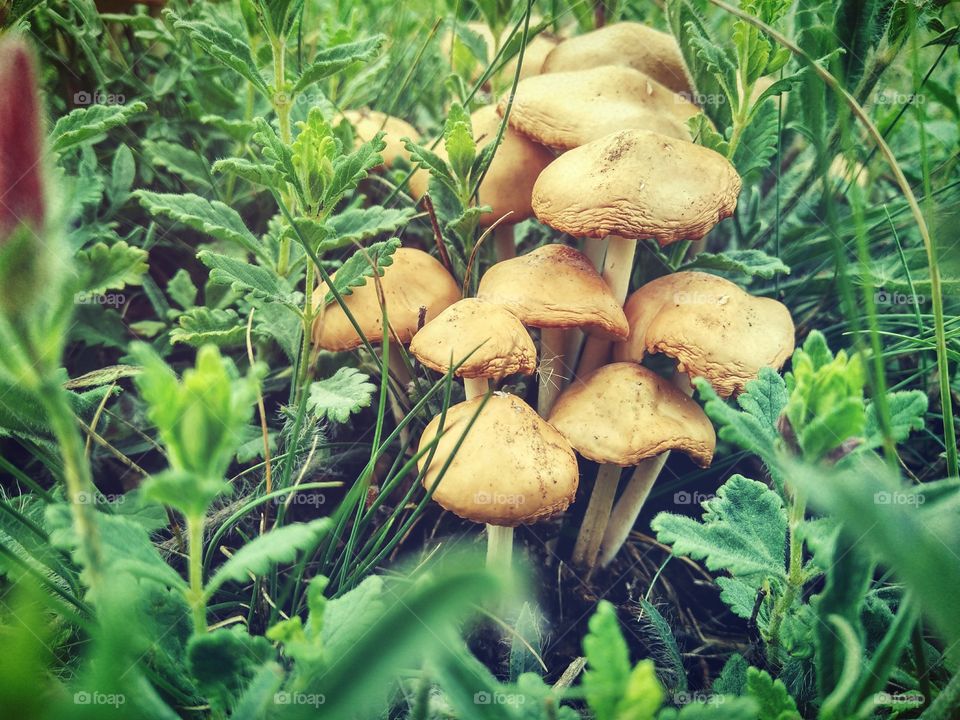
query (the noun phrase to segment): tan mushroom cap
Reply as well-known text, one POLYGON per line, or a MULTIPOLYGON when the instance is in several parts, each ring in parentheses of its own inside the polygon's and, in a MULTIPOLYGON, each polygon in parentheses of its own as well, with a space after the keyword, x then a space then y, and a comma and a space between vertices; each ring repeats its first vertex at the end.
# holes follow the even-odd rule
POLYGON ((598 463, 631 466, 669 450, 681 450, 702 468, 711 463, 716 441, 714 428, 698 404, 667 380, 641 365, 628 362, 620 362, 604 366, 569 386, 556 402, 550 414, 549 421, 581 455, 598 463))
MULTIPOLYGON (((534 76, 518 83, 509 118, 510 127, 537 142, 562 151, 577 147, 624 129, 642 129, 685 140, 691 139, 686 124, 687 119, 699 113, 699 108, 643 73, 632 68, 619 66, 605 66, 595 68, 534 76)), ((505 96, 496 107, 501 116, 506 110, 509 98, 505 96)))
POLYGON ((691 95, 691 86, 680 50, 673 36, 638 23, 622 22, 609 25, 562 42, 548 56, 543 66, 543 73, 552 73, 610 65, 628 66, 645 73, 674 92, 691 95))
MULTIPOLYGON (((554 158, 546 148, 529 140, 508 127, 504 127, 503 137, 479 189, 479 201, 481 205, 489 205, 493 210, 480 216, 480 224, 486 227, 505 215, 504 224, 515 224, 533 216, 531 198, 534 184, 538 176, 554 158)), ((501 120, 494 106, 486 106, 471 114, 471 122, 478 151, 496 139, 501 120)), ((409 188, 413 197, 420 198, 427 190, 430 174, 421 168, 409 180, 409 188)), ((446 160, 446 153, 441 143, 434 151, 446 160)))
MULTIPOLYGON (((447 410, 442 436, 422 481, 426 489, 433 487, 444 465, 479 409, 483 406, 435 490, 432 498, 446 509, 463 518, 478 522, 509 527, 536 522, 565 510, 575 497, 579 476, 578 466, 573 450, 563 436, 517 396, 497 392, 484 405, 481 397, 454 405, 447 410)), ((437 435, 440 419, 438 415, 427 426, 421 438, 420 449, 424 449, 437 435)), ((421 470, 426 463, 429 453, 424 453, 420 461, 421 470)))
POLYGON ((539 177, 534 187, 532 205, 537 218, 556 229, 580 237, 602 237, 613 235, 636 239, 653 238, 662 246, 678 241, 700 239, 720 221, 734 214, 742 180, 728 160, 715 151, 689 142, 642 130, 625 130, 574 149, 557 158, 539 177))
MULTIPOLYGON (((420 250, 408 248, 398 248, 393 255, 393 263, 385 268, 380 280, 390 325, 400 342, 407 344, 418 330, 421 308, 425 308, 425 322, 433 319, 444 309, 461 298, 461 292, 453 278, 435 258, 420 250)), ((363 342, 338 302, 332 301, 315 320, 313 328, 313 341, 315 346, 328 351, 344 351, 359 347, 363 342)), ((379 344, 382 339, 382 314, 375 282, 369 277, 364 285, 352 289, 352 294, 344 296, 345 303, 370 344, 379 344)), ((328 291, 326 284, 322 282, 313 292, 313 302, 318 305, 322 303, 328 291)))
POLYGON ((371 140, 381 129, 385 134, 383 139, 386 145, 385 149, 381 153, 386 167, 391 167, 399 157, 410 163, 410 157, 401 138, 406 137, 419 142, 420 135, 414 126, 404 120, 380 112, 367 109, 362 110, 347 110, 343 114, 353 127, 358 144, 371 140))
POLYGON ((722 397, 742 392, 746 383, 756 377, 763 366, 779 369, 794 351, 794 325, 788 309, 778 301, 751 295, 726 279, 700 272, 679 272, 651 281, 633 293, 628 299, 625 308, 631 331, 628 341, 614 348, 614 359, 640 362, 646 353, 663 353, 677 360, 679 370, 692 376, 705 378, 722 397))
POLYGON ((436 371, 444 373, 463 360, 455 372, 458 377, 499 379, 515 373, 532 374, 536 366, 536 349, 532 339, 520 320, 503 307, 475 298, 466 298, 451 305, 423 327, 412 339, 409 350, 420 362, 436 371))
POLYGON ((628 330, 624 313, 609 287, 586 256, 576 249, 560 244, 543 245, 527 254, 497 263, 488 269, 480 281, 477 295, 480 299, 503 306, 517 317, 527 326, 542 328, 582 328, 586 332, 612 340, 620 340, 626 337, 628 330))

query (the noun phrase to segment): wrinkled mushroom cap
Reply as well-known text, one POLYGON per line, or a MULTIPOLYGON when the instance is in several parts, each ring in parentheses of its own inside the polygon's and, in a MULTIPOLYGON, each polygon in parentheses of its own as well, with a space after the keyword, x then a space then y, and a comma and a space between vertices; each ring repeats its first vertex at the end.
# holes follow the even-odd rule
POLYGON ((543 73, 550 73, 612 65, 631 67, 648 75, 672 91, 690 96, 691 89, 682 55, 673 36, 638 23, 622 22, 609 25, 562 42, 547 56, 543 66, 543 73))
MULTIPOLYGON (((642 129, 685 140, 690 140, 686 125, 687 119, 700 112, 696 106, 643 73, 628 67, 604 66, 588 69, 540 75, 523 80, 517 85, 509 119, 512 128, 535 141, 562 151, 572 149, 624 129, 642 129)), ((496 108, 501 115, 505 112, 509 98, 505 96, 496 108)))
POLYGON ((497 263, 488 269, 480 281, 477 294, 478 298, 503 306, 528 326, 543 328, 582 328, 586 332, 613 340, 620 340, 627 336, 628 330, 624 313, 609 287, 586 256, 577 250, 561 244, 551 244, 542 246, 527 254, 497 263))
MULTIPOLYGON (((478 415, 434 492, 433 499, 446 509, 465 519, 500 526, 513 526, 532 523, 565 510, 575 497, 579 476, 577 461, 570 445, 559 432, 538 416, 536 412, 516 396, 495 392, 483 406, 483 396, 452 406, 447 410, 443 433, 422 483, 426 489, 433 487, 445 463, 482 405, 483 409, 478 415)), ((424 450, 437 434, 440 420, 438 415, 427 426, 421 438, 420 449, 424 450)), ((429 453, 425 453, 420 460, 421 470, 426 463, 429 453)))
POLYGON ((637 239, 654 238, 663 246, 677 241, 700 239, 720 221, 733 214, 741 186, 740 177, 728 160, 711 149, 644 130, 625 130, 572 150, 553 161, 539 177, 534 187, 532 205, 537 218, 556 229, 580 237, 602 237, 614 235, 637 239))
POLYGON ((358 144, 369 141, 381 130, 385 133, 383 139, 386 145, 385 149, 381 153, 386 167, 391 167, 398 158, 402 158, 410 163, 410 156, 405 148, 402 138, 407 137, 415 141, 419 141, 420 136, 416 128, 404 120, 380 112, 367 109, 345 111, 343 114, 353 127, 355 136, 358 144))
POLYGON ((631 466, 669 450, 681 450, 702 467, 709 466, 717 442, 713 426, 698 404, 671 383, 645 367, 628 361, 604 366, 570 385, 557 400, 548 419, 581 455, 598 463, 631 466))
POLYGON ((513 373, 532 374, 536 366, 536 350, 532 339, 520 320, 503 307, 474 298, 467 298, 450 305, 416 334, 410 344, 410 351, 420 362, 436 371, 444 373, 463 360, 455 372, 458 377, 500 379, 513 373))
MULTIPOLYGON (((553 159, 552 154, 545 148, 505 126, 502 140, 479 187, 479 201, 481 205, 489 205, 493 210, 480 216, 480 225, 487 226, 505 215, 504 224, 515 224, 533 216, 531 201, 533 187, 539 175, 553 159)), ((470 117, 478 152, 496 139, 501 120, 494 106, 486 106, 474 112, 470 117)), ((427 190, 429 173, 421 168, 409 180, 409 189, 414 198, 420 198, 427 190)), ((441 143, 434 151, 445 160, 447 155, 441 143)))
MULTIPOLYGON (((425 321, 429 321, 462 296, 460 290, 450 273, 434 258, 420 249, 400 248, 394 251, 392 264, 385 267, 380 280, 390 325, 400 342, 407 344, 418 330, 421 307, 425 308, 425 321)), ((363 342, 339 304, 335 300, 328 304, 314 322, 313 341, 317 347, 331 351, 343 351, 359 347, 363 342)), ((343 298, 369 343, 376 344, 382 342, 382 314, 375 283, 372 278, 367 278, 366 283, 343 298)), ((322 303, 328 291, 326 284, 322 282, 314 291, 313 300, 316 305, 322 303)))
POLYGON ((646 353, 663 353, 677 360, 679 370, 692 376, 705 378, 722 397, 742 392, 746 383, 756 377, 762 367, 780 368, 794 350, 794 325, 788 309, 779 301, 750 295, 732 282, 714 275, 696 272, 678 272, 647 283, 628 298, 625 309, 631 330, 629 340, 614 347, 614 359, 640 362, 646 353))

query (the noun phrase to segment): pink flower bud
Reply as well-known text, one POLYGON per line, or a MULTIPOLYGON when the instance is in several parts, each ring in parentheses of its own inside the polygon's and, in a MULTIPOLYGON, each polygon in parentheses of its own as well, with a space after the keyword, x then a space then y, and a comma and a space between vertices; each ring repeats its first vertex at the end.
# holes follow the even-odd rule
POLYGON ((23 223, 38 232, 42 227, 44 218, 44 204, 42 174, 42 127, 33 56, 25 42, 18 37, 0 38, 0 243, 16 228, 23 223))

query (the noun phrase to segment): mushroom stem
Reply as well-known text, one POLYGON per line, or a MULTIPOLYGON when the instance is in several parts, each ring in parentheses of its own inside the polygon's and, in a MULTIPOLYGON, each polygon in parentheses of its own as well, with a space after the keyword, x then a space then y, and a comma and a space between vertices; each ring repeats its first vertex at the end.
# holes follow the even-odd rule
POLYGON ((542 328, 541 333, 541 357, 539 375, 538 403, 537 408, 541 417, 546 417, 563 388, 569 373, 564 365, 565 341, 567 331, 562 328, 542 328))
POLYGON ((670 453, 668 451, 644 460, 636 466, 624 490, 613 509, 601 544, 600 565, 606 567, 619 552, 631 530, 644 504, 670 453))
MULTIPOLYGON (((619 236, 611 235, 608 240, 602 275, 620 305, 625 302, 631 275, 637 242, 619 236)), ((604 365, 609 358, 611 341, 591 335, 586 341, 576 372, 577 376, 581 377, 604 365)))
MULTIPOLYGON (((397 382, 401 392, 406 392, 406 388, 412 379, 411 375, 404 360, 403 354, 396 340, 391 339, 388 352, 388 371, 397 382)), ((391 392, 388 397, 394 421, 398 424, 404 419, 404 411, 396 394, 391 392)), ((401 431, 400 436, 401 447, 409 444, 410 437, 408 428, 404 427, 401 431)))
MULTIPOLYGON (((607 245, 607 237, 602 238, 584 238, 582 242, 582 249, 585 255, 598 271, 602 272, 607 245)), ((574 328, 568 331, 565 354, 571 366, 576 366, 586 336, 584 332, 578 328, 574 328)))
MULTIPOLYGON (((608 524, 602 540, 602 551, 600 557, 600 565, 604 567, 610 563, 622 547, 635 523, 655 482, 670 455, 668 451, 642 461, 637 465, 610 516, 608 524)), ((688 396, 692 396, 693 390, 688 373, 676 372, 672 379, 673 384, 688 396)))
POLYGON ((514 528, 487 524, 487 546, 486 565, 489 570, 505 571, 511 568, 514 528))
POLYGON ((514 225, 510 224, 500 223, 493 230, 496 257, 497 261, 507 260, 516 257, 516 247, 514 225))
POLYGON ((592 569, 595 565, 597 557, 614 501, 622 468, 612 464, 605 464, 600 466, 586 512, 577 539, 571 560, 575 565, 592 569))
POLYGON ((489 387, 489 379, 485 378, 463 378, 466 401, 487 394, 489 387))

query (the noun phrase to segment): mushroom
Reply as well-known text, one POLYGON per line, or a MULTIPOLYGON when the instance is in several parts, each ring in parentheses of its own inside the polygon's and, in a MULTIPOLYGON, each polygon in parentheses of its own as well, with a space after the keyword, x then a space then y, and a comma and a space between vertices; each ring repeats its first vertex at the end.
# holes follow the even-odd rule
POLYGON ((627 66, 643 72, 674 92, 691 96, 692 90, 683 59, 676 41, 672 35, 654 29, 639 23, 622 22, 609 25, 562 42, 547 56, 543 66, 543 73, 551 73, 610 65, 627 66))
MULTIPOLYGON (((388 363, 391 372, 398 381, 405 385, 411 379, 402 355, 397 349, 397 343, 408 344, 419 328, 422 314, 426 321, 434 318, 444 309, 461 298, 460 289, 452 276, 434 257, 420 250, 400 247, 393 253, 392 264, 385 267, 379 282, 394 342, 389 343, 388 363)), ((325 283, 320 283, 313 293, 313 303, 323 309, 315 320, 312 333, 314 346, 329 351, 345 351, 357 348, 366 340, 374 346, 382 341, 383 329, 383 314, 375 282, 368 278, 364 284, 342 298, 363 334, 362 339, 342 308, 338 303, 325 304, 328 289, 325 283)))
MULTIPOLYGON (((645 129, 683 140, 691 139, 686 124, 687 119, 699 113, 699 108, 638 70, 621 66, 604 66, 594 68, 534 76, 521 81, 516 88, 509 119, 510 127, 535 141, 560 151, 566 151, 624 129, 645 129)), ((496 108, 502 116, 510 98, 504 97, 496 108)))
POLYGON ((527 326, 541 328, 541 374, 538 397, 538 410, 545 417, 562 386, 566 373, 562 369, 564 353, 564 330, 581 327, 587 334, 618 341, 626 336, 626 319, 620 304, 588 259, 576 249, 560 244, 543 245, 528 254, 495 264, 482 276, 478 289, 478 298, 503 306, 517 317, 527 326))
MULTIPOLYGON (((504 260, 514 257, 516 253, 513 225, 534 216, 531 201, 534 184, 538 176, 554 158, 547 149, 512 130, 509 126, 504 128, 502 139, 480 185, 478 195, 480 205, 489 205, 493 210, 480 216, 480 226, 489 227, 502 218, 493 230, 497 259, 504 260)), ((491 105, 479 109, 470 116, 478 151, 496 139, 501 122, 495 107, 491 105)), ((414 173, 409 182, 409 189, 414 198, 418 199, 426 193, 430 173, 422 169, 414 173)), ((435 152, 446 160, 446 154, 441 146, 435 152)))
POLYGON ((497 380, 515 373, 532 374, 536 367, 536 349, 530 336, 519 319, 501 306, 474 298, 465 298, 451 305, 423 327, 412 339, 409 350, 420 362, 438 372, 445 373, 456 366, 455 374, 463 379, 467 400, 486 394, 490 379, 497 380))
POLYGON ((697 404, 667 380, 648 369, 635 363, 621 362, 604 366, 572 384, 558 399, 549 416, 549 421, 581 455, 600 464, 595 485, 573 553, 573 563, 593 569, 595 565, 623 467, 636 466, 633 476, 650 474, 650 458, 656 458, 658 472, 669 450, 682 450, 698 465, 706 468, 711 462, 716 442, 715 432, 709 420, 697 404))
POLYGON ((435 417, 424 430, 419 447, 423 487, 433 490, 433 499, 446 509, 465 519, 486 524, 488 535, 487 564, 491 567, 509 566, 514 526, 540 521, 565 510, 575 498, 579 475, 576 457, 567 440, 517 396, 498 392, 488 397, 478 397, 450 407, 444 416, 435 417), (432 457, 428 448, 440 432, 441 417, 445 422, 432 457))
MULTIPOLYGON (((731 163, 719 153, 698 145, 645 130, 625 130, 571 150, 558 158, 541 173, 534 187, 532 205, 536 216, 547 225, 577 237, 609 239, 602 274, 619 302, 624 302, 630 280, 637 239, 654 238, 662 246, 685 239, 696 240, 702 237, 720 221, 734 213, 742 181, 731 163)), ((578 372, 586 374, 603 363, 609 351, 609 343, 593 338, 586 345, 578 372)))
MULTIPOLYGON (((547 32, 541 32, 533 37, 529 37, 524 51, 523 62, 520 72, 520 79, 540 74, 547 56, 560 42, 559 38, 547 32)), ((465 28, 482 38, 487 46, 488 58, 478 58, 484 65, 488 60, 492 61, 501 47, 509 41, 514 30, 514 23, 503 29, 498 41, 486 22, 470 21, 462 24, 465 28)), ((512 82, 515 77, 519 53, 504 63, 497 75, 506 82, 512 82)), ((453 48, 454 36, 451 28, 442 37, 440 48, 442 55, 449 57, 453 48)), ((542 22, 538 15, 531 15, 530 22, 531 29, 542 22)), ((478 80, 483 71, 475 69, 472 73, 471 80, 478 80)), ((522 36, 522 27, 516 29, 516 35, 522 36)), ((463 45, 459 38, 456 45, 463 45)), ((460 67, 454 58, 455 67, 460 67)))
POLYGON ((411 158, 403 143, 402 138, 406 137, 418 142, 420 138, 417 129, 404 120, 380 112, 367 109, 345 111, 343 115, 353 127, 358 144, 372 140, 375 135, 381 131, 385 132, 383 139, 386 145, 381 154, 384 160, 383 167, 391 168, 398 158, 402 158, 409 163, 411 158))
MULTIPOLYGON (((647 353, 663 353, 676 359, 678 372, 673 381, 688 395, 692 394, 690 377, 704 377, 723 398, 741 392, 748 381, 756 378, 763 367, 780 368, 794 350, 794 324, 787 308, 775 300, 750 295, 733 283, 717 276, 696 272, 678 272, 649 282, 631 295, 624 308, 632 330, 628 342, 616 345, 614 359, 640 362, 647 353)), ((620 549, 635 521, 666 458, 666 453, 638 467, 611 514, 602 543, 601 565, 607 565, 620 549)))

